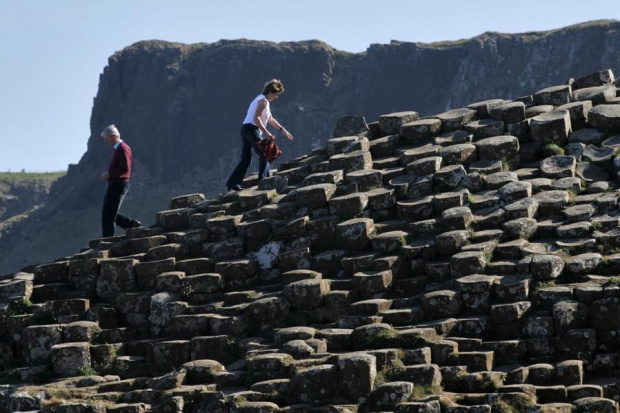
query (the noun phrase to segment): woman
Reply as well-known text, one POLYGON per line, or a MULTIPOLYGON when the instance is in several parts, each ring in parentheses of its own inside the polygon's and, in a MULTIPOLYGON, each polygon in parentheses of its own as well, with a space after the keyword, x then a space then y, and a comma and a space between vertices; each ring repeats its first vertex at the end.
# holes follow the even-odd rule
POLYGON ((270 109, 270 103, 277 99, 284 90, 282 82, 276 79, 272 79, 265 84, 263 92, 254 99, 250 104, 241 128, 242 148, 241 159, 226 183, 227 189, 237 191, 243 189, 241 185, 251 161, 252 155, 252 149, 259 155, 259 163, 258 180, 269 177, 270 171, 270 165, 265 158, 257 143, 264 139, 275 139, 275 135, 268 131, 267 125, 270 124, 286 136, 290 140, 295 139, 272 115, 270 109))

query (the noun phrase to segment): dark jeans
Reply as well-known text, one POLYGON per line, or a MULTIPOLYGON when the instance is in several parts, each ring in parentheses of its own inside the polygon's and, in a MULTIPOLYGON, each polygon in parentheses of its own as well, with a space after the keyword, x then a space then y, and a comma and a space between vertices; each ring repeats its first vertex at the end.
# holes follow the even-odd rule
POLYGON ((123 215, 118 213, 123 199, 129 188, 129 183, 125 182, 109 182, 103 202, 102 213, 102 237, 112 237, 115 233, 114 223, 124 229, 132 228, 136 221, 123 215))
POLYGON ((227 182, 227 187, 232 187, 235 185, 241 185, 252 159, 252 150, 258 154, 259 161, 258 180, 269 177, 270 173, 270 164, 266 160, 262 152, 257 144, 261 139, 260 131, 255 125, 249 124, 243 124, 241 128, 242 148, 241 159, 233 172, 227 182))

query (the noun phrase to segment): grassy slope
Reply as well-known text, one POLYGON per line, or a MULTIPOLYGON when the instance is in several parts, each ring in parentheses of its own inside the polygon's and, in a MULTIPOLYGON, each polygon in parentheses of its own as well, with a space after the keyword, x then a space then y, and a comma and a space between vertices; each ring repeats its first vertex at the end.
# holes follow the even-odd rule
POLYGON ((30 172, 0 172, 0 181, 8 184, 12 184, 25 181, 38 181, 36 180, 51 182, 56 180, 66 174, 66 171, 58 171, 56 172, 46 172, 42 173, 30 172))

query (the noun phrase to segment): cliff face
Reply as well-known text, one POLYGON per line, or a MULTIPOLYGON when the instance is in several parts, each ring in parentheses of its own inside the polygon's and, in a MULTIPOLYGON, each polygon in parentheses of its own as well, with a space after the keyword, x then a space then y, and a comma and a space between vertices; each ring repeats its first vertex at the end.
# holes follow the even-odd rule
POLYGON ((248 104, 260 91, 264 81, 275 77, 283 80, 287 90, 273 106, 274 115, 296 135, 294 143, 280 141, 286 160, 305 153, 330 137, 336 120, 343 115, 364 115, 369 122, 390 111, 415 110, 424 116, 489 98, 511 99, 548 85, 564 83, 570 76, 586 74, 607 66, 618 72, 620 65, 620 21, 590 23, 554 31, 510 35, 487 33, 465 41, 431 44, 394 42, 387 45, 371 45, 365 53, 354 54, 337 51, 318 41, 279 44, 244 40, 188 45, 155 41, 136 43, 113 55, 100 78, 99 92, 94 100, 88 149, 78 164, 70 166, 68 174, 52 187, 48 204, 34 219, 23 222, 15 231, 38 233, 37 237, 24 244, 7 235, 1 241, 0 272, 13 271, 26 263, 51 259, 79 248, 99 233, 99 209, 105 186, 98 178, 108 162, 109 148, 101 140, 99 133, 108 123, 115 123, 133 150, 136 164, 130 194, 123 209, 147 222, 173 196, 195 191, 211 196, 223 190, 225 180, 237 161, 239 150, 239 128, 248 104), (66 232, 59 238, 59 228, 66 232))

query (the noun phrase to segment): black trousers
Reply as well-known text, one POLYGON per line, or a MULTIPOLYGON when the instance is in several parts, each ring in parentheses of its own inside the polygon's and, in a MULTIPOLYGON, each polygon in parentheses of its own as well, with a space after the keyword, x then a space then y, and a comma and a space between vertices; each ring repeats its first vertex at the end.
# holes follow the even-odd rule
POLYGON ((112 237, 115 233, 115 224, 124 229, 132 228, 136 221, 130 218, 118 213, 125 195, 129 188, 129 182, 109 182, 103 202, 102 213, 102 237, 112 237))
POLYGON ((261 141, 262 137, 258 128, 258 127, 252 124, 243 124, 241 130, 242 149, 241 158, 235 169, 227 181, 227 186, 231 187, 235 185, 242 185, 244 177, 251 163, 252 157, 252 149, 258 155, 259 161, 258 180, 269 177, 270 175, 270 163, 266 161, 265 157, 257 143, 261 141))

